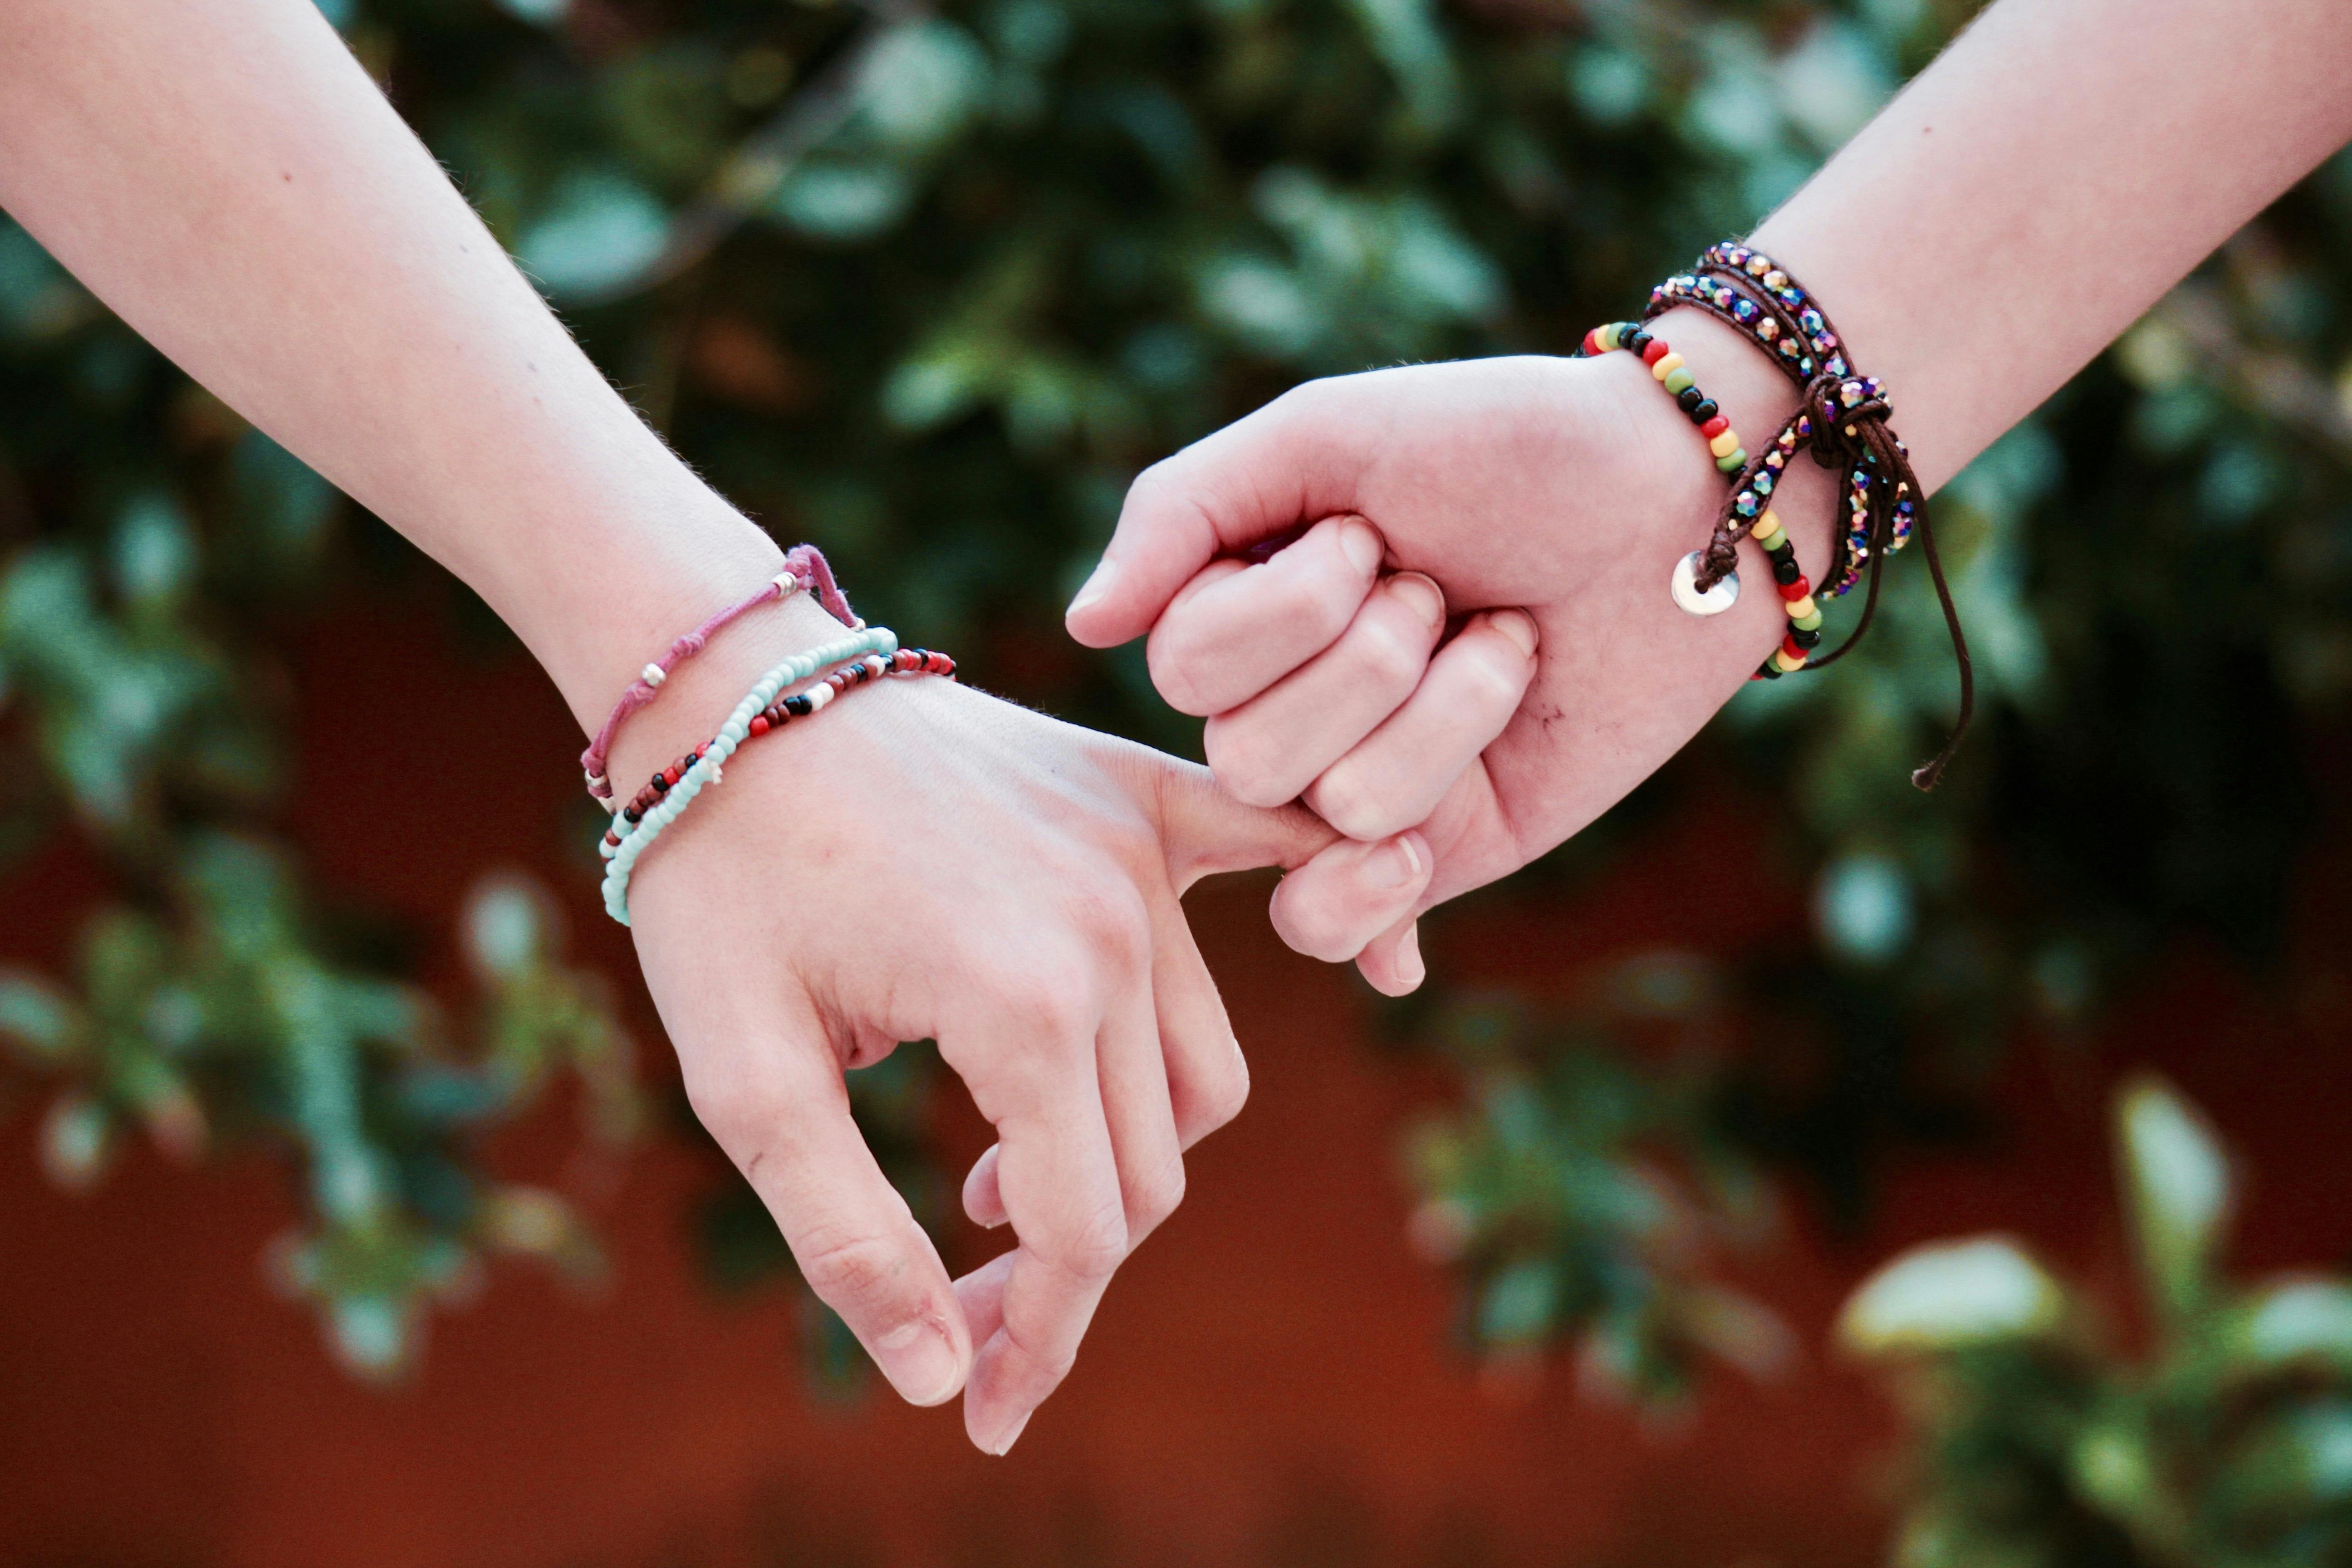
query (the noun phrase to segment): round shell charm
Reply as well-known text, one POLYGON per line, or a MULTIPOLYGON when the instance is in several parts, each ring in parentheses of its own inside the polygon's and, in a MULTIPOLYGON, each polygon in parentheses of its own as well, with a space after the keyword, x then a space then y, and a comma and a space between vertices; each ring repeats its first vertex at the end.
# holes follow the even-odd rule
POLYGON ((1678 561, 1672 573, 1671 594, 1676 605, 1688 614, 1699 616, 1710 616, 1729 609, 1737 601, 1740 585, 1737 572, 1727 574, 1710 589, 1702 593, 1696 586, 1697 574, 1703 563, 1703 552, 1695 551, 1678 561))

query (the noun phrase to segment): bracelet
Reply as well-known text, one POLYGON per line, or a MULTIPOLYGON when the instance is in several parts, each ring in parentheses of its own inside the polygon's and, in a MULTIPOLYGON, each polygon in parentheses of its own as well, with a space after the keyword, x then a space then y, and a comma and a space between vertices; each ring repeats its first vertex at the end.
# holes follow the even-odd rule
MULTIPOLYGON (((1781 644, 1750 677, 1764 680, 1831 663, 1852 648, 1872 624, 1881 585, 1879 564, 1917 532, 1954 648, 1960 680, 1958 718, 1942 749, 1911 775, 1920 789, 1932 789, 1959 745, 1973 715, 1973 671, 1966 640, 1929 525, 1926 501, 1902 442, 1888 426, 1892 409, 1881 381, 1856 372, 1821 304, 1769 258, 1746 246, 1727 242, 1709 247, 1692 272, 1670 278, 1654 289, 1643 321, 1686 304, 1724 321, 1754 342, 1799 389, 1799 406, 1759 456, 1717 467, 1730 476, 1730 489, 1705 548, 1678 561, 1669 585, 1675 602, 1690 613, 1711 616, 1737 600, 1737 542, 1751 534, 1767 552, 1790 623, 1781 644), (1799 450, 1810 450, 1817 464, 1846 471, 1844 528, 1821 597, 1840 597, 1867 575, 1868 592, 1855 628, 1835 650, 1814 657, 1821 635, 1821 609, 1769 499, 1799 450)), ((1674 354, 1642 328, 1618 322, 1587 336, 1584 350, 1633 347, 1656 368, 1674 354)))
POLYGON ((897 637, 887 627, 869 627, 845 638, 797 655, 768 671, 738 705, 711 741, 698 748, 674 784, 667 784, 658 801, 634 821, 620 816, 605 837, 618 842, 599 845, 608 859, 602 889, 607 912, 618 922, 628 925, 627 887, 635 862, 669 824, 684 812, 705 784, 716 782, 726 761, 751 734, 751 722, 773 702, 778 692, 823 670, 877 653, 888 658, 897 652, 897 637))
POLYGON ((702 649, 713 635, 751 610, 805 590, 816 594, 824 606, 846 626, 862 630, 864 624, 850 608, 821 552, 812 545, 802 544, 785 552, 785 568, 751 596, 722 610, 676 640, 659 660, 648 664, 625 691, 580 759, 590 795, 609 805, 613 789, 605 770, 610 747, 623 721, 650 703, 671 671, 702 649))
MULTIPOLYGON (((1717 403, 1698 389, 1681 355, 1634 322, 1612 322, 1588 331, 1575 357, 1596 357, 1617 349, 1637 354, 1708 441, 1708 451, 1718 471, 1735 478, 1748 462, 1748 454, 1717 403)), ((1670 580, 1670 591, 1677 605, 1694 616, 1711 616, 1730 608, 1738 596, 1739 584, 1736 573, 1724 574, 1702 586, 1697 578, 1704 558, 1696 551, 1678 562, 1670 580)))
MULTIPOLYGON (((900 648, 887 658, 877 652, 842 667, 808 690, 775 700, 750 719, 746 741, 821 710, 851 687, 890 674, 929 674, 953 678, 957 666, 950 656, 926 649, 900 648)), ((651 808, 679 783, 687 770, 709 750, 706 742, 656 773, 616 815, 614 823, 600 841, 600 852, 609 858, 651 808)), ((716 774, 709 782, 721 782, 716 774)))

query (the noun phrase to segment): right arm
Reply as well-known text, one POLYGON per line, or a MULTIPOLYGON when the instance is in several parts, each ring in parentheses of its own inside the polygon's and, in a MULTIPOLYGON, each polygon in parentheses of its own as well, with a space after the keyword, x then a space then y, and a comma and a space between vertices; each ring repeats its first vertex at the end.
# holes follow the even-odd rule
MULTIPOLYGON (((1391 370, 1309 384, 1148 471, 1134 485, 1098 578, 1069 609, 1072 635, 1100 647, 1150 631, 1153 674, 1173 703, 1209 715, 1211 762, 1244 799, 1269 801, 1303 777, 1306 801, 1351 837, 1414 843, 1435 859, 1434 876, 1402 900, 1336 857, 1285 879, 1276 920, 1293 946, 1324 958, 1355 957, 1375 985, 1398 992, 1419 983, 1411 921, 1428 906, 1514 869, 1584 826, 1675 752, 1736 690, 1782 634, 1778 602, 1757 592, 1711 621, 1682 616, 1664 592, 1672 563, 1705 541, 1724 489, 1690 427, 1629 355, 1580 362, 1522 358, 1391 370), (1440 654, 1418 689, 1362 653, 1350 617, 1397 613, 1326 556, 1243 570, 1213 559, 1306 521, 1360 513, 1383 534, 1391 563, 1433 578, 1455 610, 1524 605, 1542 637, 1531 677, 1489 642, 1440 654), (1371 688, 1397 694, 1369 726, 1297 745, 1285 713, 1371 688), (1261 631, 1278 604, 1295 625, 1307 602, 1331 635, 1294 657, 1261 631), (1446 696, 1402 738, 1391 731, 1443 676, 1446 696)), ((2352 6, 2320 0, 2000 0, 1752 237, 1822 300, 1860 368, 1885 380, 1920 479, 1932 490, 2056 389, 2235 230, 2352 136, 2352 6)), ((1794 390, 1734 329, 1686 309, 1655 323, 1748 439, 1765 439, 1794 408, 1794 390)), ((1772 501, 1816 583, 1829 552, 1833 478, 1801 460, 1772 501)))

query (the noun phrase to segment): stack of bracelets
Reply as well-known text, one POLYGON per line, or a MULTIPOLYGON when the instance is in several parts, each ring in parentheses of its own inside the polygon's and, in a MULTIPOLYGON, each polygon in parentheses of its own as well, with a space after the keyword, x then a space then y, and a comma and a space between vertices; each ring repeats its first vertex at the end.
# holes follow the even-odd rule
POLYGON ((745 742, 820 711, 852 688, 891 675, 954 677, 953 658, 929 650, 900 648, 888 628, 868 627, 849 608, 821 553, 804 544, 787 553, 785 569, 758 593, 718 614, 674 643, 663 660, 650 665, 626 690, 582 758, 590 795, 615 815, 611 827, 599 841, 599 853, 608 861, 602 889, 607 912, 624 926, 630 923, 626 893, 635 862, 706 786, 722 783, 724 763, 745 742), (760 605, 779 602, 800 591, 813 592, 851 635, 790 658, 765 673, 711 738, 659 771, 625 803, 615 806, 604 761, 622 721, 649 703, 676 666, 698 654, 715 632, 760 605), (778 694, 822 673, 821 682, 788 697, 778 694))
POLYGON ((1880 588, 1879 563, 1918 533, 1955 649, 1961 684, 1958 721, 1941 752, 1912 775, 1921 789, 1932 788, 1960 742, 1973 712, 1973 679, 1969 657, 1906 449, 1887 425, 1892 412, 1880 381, 1854 371, 1820 304, 1771 259, 1746 246, 1727 242, 1710 247, 1691 273, 1671 277, 1654 289, 1642 323, 1614 322, 1588 332, 1578 353, 1583 358, 1620 350, 1638 354, 1706 438, 1717 468, 1728 479, 1729 490, 1706 545, 1678 561, 1668 586, 1675 604, 1693 615, 1710 616, 1729 608, 1738 597, 1737 542, 1749 535, 1768 554, 1789 621, 1784 639, 1750 679, 1766 679, 1828 664, 1849 650, 1872 623, 1880 588), (1684 305, 1699 309, 1734 327, 1757 344, 1799 389, 1799 407, 1759 454, 1751 456, 1715 402, 1703 395, 1681 357, 1644 328, 1661 313, 1684 305), (1798 451, 1808 449, 1821 466, 1845 471, 1844 518, 1838 553, 1817 596, 1769 501, 1798 451), (1821 599, 1840 597, 1867 576, 1868 589, 1862 615, 1845 642, 1828 655, 1813 656, 1822 636, 1821 599))

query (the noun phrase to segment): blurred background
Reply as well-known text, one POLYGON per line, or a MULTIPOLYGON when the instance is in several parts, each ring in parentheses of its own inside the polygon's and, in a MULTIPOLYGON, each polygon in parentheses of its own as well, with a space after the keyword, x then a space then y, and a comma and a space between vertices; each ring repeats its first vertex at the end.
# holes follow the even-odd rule
MULTIPOLYGON (((1835 675, 1753 688, 1652 784, 1546 862, 1428 921, 1429 994, 1401 1006, 1278 947, 1247 878, 1192 900, 1256 1079, 1249 1112, 1195 1154, 1191 1200, 1117 1281, 1073 1378, 1005 1461, 972 1453, 953 1414, 901 1408, 799 1284, 772 1225, 692 1122, 621 931, 599 917, 572 727, 550 688, 478 602, 158 357, 0 219, 0 1562, 98 1568, 288 1564, 882 1568, 1229 1563, 1285 1568, 2232 1565, 2352 1563, 2352 963, 2351 785, 2352 162, 2340 156, 2244 233, 1937 502, 1990 714, 1937 795, 1906 784, 1948 716, 1953 680, 1922 575, 1900 570, 1873 642, 1835 675), (461 754, 482 786, 467 820, 439 821, 412 778, 461 754), (1696 830, 1728 798, 1752 831, 1727 853, 1696 830)), ((1198 730, 1156 702, 1135 651, 1085 653, 1057 626, 1138 468, 1304 378, 1405 360, 1570 347, 1712 239, 1751 226, 1968 20, 1948 0, 333 0, 327 14, 646 416, 782 541, 822 543, 867 614, 956 654, 980 686, 1195 755, 1198 730)), ((959 1268, 994 1250, 951 1202, 986 1130, 919 1045, 856 1080, 867 1134, 959 1268)))

